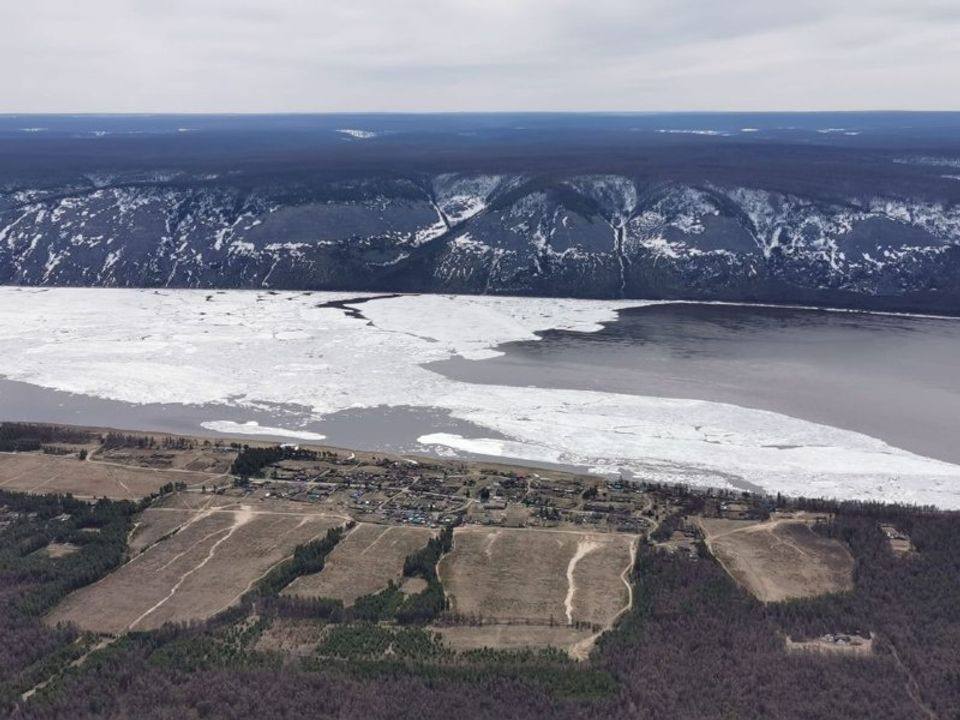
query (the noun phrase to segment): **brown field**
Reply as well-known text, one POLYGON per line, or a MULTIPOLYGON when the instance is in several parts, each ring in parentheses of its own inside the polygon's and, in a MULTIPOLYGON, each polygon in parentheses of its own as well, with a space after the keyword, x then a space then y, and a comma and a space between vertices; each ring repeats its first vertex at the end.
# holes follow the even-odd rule
POLYGON ((51 558, 58 558, 68 556, 76 552, 81 548, 71 543, 62 543, 52 542, 37 552, 51 558))
POLYGON ((400 587, 401 592, 407 595, 413 595, 418 594, 427 589, 428 585, 427 581, 420 577, 409 577, 404 579, 400 587))
POLYGON ((168 622, 203 620, 230 606, 274 565, 288 557, 296 546, 325 535, 326 531, 345 522, 342 516, 321 514, 312 507, 294 503, 276 503, 219 496, 180 493, 161 506, 152 508, 140 516, 142 537, 161 538, 179 527, 174 534, 152 545, 141 543, 146 549, 105 578, 68 596, 48 617, 49 623, 72 622, 84 630, 112 634, 134 629, 154 629, 168 622), (173 515, 172 522, 164 514, 173 515))
POLYGON ((890 546, 895 555, 902 557, 910 555, 914 553, 915 549, 910 541, 902 538, 890 538, 889 541, 890 546))
POLYGON ((527 648, 540 649, 551 647, 555 648, 568 649, 591 641, 594 633, 591 629, 580 629, 564 625, 548 626, 540 625, 536 626, 493 624, 494 625, 433 627, 429 629, 439 633, 447 646, 456 651, 465 651, 489 648, 506 650, 527 648))
POLYGON ((796 598, 809 597, 852 589, 853 557, 843 544, 815 533, 803 519, 779 519, 763 522, 710 519, 701 519, 700 523, 704 533, 707 546, 730 575, 762 602, 776 602, 796 598))
POLYGON ((360 596, 377 592, 385 588, 390 580, 397 581, 401 579, 404 560, 410 554, 424 547, 435 532, 427 528, 400 526, 389 526, 360 523, 333 549, 321 573, 299 577, 284 590, 283 594, 314 598, 323 597, 341 600, 347 607, 360 596))
POLYGON ((908 535, 900 531, 893 524, 881 524, 880 528, 887 538, 890 548, 896 556, 901 557, 909 556, 915 552, 915 548, 912 543, 908 535))
POLYGON ((195 511, 160 507, 162 508, 148 508, 138 517, 128 538, 128 545, 131 555, 136 555, 180 528, 185 523, 196 515, 195 511))
POLYGON ((611 624, 629 602, 629 587, 622 576, 631 564, 634 536, 570 531, 549 531, 466 526, 455 530, 453 550, 441 560, 439 570, 454 613, 504 622, 525 622, 564 625, 582 622, 603 626, 611 624))
POLYGON ((227 473, 237 454, 235 450, 202 446, 194 449, 177 450, 162 448, 149 448, 145 449, 124 447, 103 449, 97 449, 93 460, 137 467, 163 469, 171 469, 202 472, 214 475, 223 475, 227 473))
POLYGON ((261 634, 256 644, 256 650, 263 652, 278 652, 286 655, 305 656, 314 654, 317 646, 322 639, 327 626, 315 620, 309 619, 279 618, 274 619, 268 628, 261 634))
POLYGON ((35 453, 0 453, 0 488, 36 494, 53 493, 72 494, 79 498, 94 498, 105 497, 118 500, 137 500, 154 492, 164 485, 173 482, 182 482, 192 487, 211 482, 212 475, 188 471, 148 469, 89 460, 81 461, 76 458, 35 453))

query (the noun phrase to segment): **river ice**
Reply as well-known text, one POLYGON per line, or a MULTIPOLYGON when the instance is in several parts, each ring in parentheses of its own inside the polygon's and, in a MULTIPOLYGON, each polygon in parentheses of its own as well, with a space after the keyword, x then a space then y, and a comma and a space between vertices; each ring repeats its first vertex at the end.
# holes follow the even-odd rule
MULTIPOLYGON (((479 384, 451 380, 422 365, 456 356, 480 361, 495 355, 501 342, 537 339, 537 333, 553 328, 591 333, 616 317, 617 310, 644 302, 423 295, 376 299, 354 305, 363 318, 322 304, 359 296, 355 293, 85 289, 33 289, 0 287, 0 376, 48 388, 135 403, 228 404, 253 410, 287 403, 312 408, 315 420, 344 409, 409 406, 437 408, 490 431, 489 437, 464 437, 453 432, 433 432, 420 438, 424 445, 515 459, 583 466, 607 473, 625 472, 646 479, 734 487, 753 487, 792 494, 910 502, 960 508, 960 466, 901 451, 873 437, 773 413, 714 402, 657 398, 602 392, 479 384)), ((229 432, 255 433, 258 429, 212 416, 204 426, 229 432)), ((264 428, 293 437, 312 437, 300 428, 264 428)))

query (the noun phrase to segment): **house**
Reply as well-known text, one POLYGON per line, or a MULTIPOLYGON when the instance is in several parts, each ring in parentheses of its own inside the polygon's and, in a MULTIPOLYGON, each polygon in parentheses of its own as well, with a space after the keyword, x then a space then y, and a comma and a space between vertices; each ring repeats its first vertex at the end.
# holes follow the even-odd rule
POLYGON ((501 496, 492 496, 482 504, 485 510, 502 510, 507 508, 507 502, 505 498, 501 496))

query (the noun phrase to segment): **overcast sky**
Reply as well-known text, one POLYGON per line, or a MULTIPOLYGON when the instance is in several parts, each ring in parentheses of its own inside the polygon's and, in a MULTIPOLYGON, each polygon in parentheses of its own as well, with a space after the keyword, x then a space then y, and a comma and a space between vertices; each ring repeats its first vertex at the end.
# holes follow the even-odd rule
POLYGON ((960 109, 960 0, 6 0, 0 4, 0 112, 191 112, 573 110, 649 111, 660 110, 960 109))

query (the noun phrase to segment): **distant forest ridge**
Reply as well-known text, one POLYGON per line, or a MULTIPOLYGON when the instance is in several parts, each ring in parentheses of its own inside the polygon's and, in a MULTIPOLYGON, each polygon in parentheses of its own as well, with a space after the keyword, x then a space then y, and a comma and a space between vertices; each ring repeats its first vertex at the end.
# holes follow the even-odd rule
POLYGON ((571 113, 251 115, 0 115, 0 284, 153 287, 225 287, 478 293, 606 298, 662 298, 792 303, 949 314, 960 312, 960 113, 571 113))

